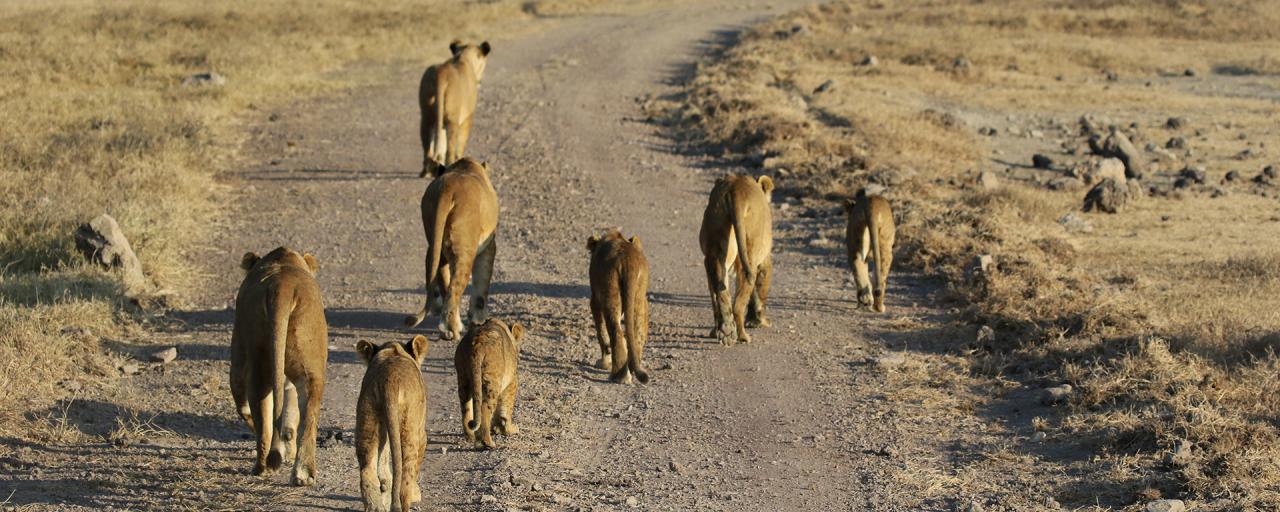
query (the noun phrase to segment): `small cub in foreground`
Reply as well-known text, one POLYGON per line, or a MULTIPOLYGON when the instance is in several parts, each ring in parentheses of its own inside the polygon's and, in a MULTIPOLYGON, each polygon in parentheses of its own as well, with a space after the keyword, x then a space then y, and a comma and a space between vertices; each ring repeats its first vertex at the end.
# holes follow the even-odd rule
POLYGON ((427 446, 426 423, 427 394, 420 367, 428 352, 429 343, 426 337, 419 335, 405 343, 387 342, 380 346, 363 340, 356 343, 356 350, 367 366, 358 399, 355 430, 357 455, 360 471, 360 486, 366 512, 393 510, 407 511, 421 499, 418 477, 427 446))
POLYGON ((455 367, 458 378, 458 389, 465 436, 469 442, 475 443, 478 435, 484 446, 491 449, 497 447, 492 438, 492 430, 496 428, 503 434, 508 436, 516 434, 520 431, 512 419, 512 411, 518 388, 517 366, 520 342, 525 330, 518 324, 513 324, 509 327, 499 319, 489 319, 484 324, 471 328, 455 350, 455 367))
POLYGON ((876 195, 868 196, 865 189, 860 189, 852 200, 845 204, 848 219, 846 236, 848 260, 858 285, 858 296, 861 304, 871 306, 877 312, 885 312, 884 300, 885 288, 893 257, 893 246, 895 239, 895 224, 889 202, 881 196, 876 195), (873 287, 867 262, 868 256, 874 261, 877 286, 873 287))
POLYGON ((650 377, 642 358, 649 328, 647 295, 649 276, 649 268, 638 236, 626 240, 618 230, 612 230, 602 237, 592 235, 587 242, 587 248, 592 253, 589 272, 591 291, 591 310, 601 351, 601 358, 597 364, 599 368, 611 372, 610 379, 615 382, 630 383, 632 374, 642 383, 649 383, 650 377))
POLYGON ((745 327, 768 327, 769 323, 765 316, 765 308, 772 272, 771 254, 772 240, 771 193, 774 189, 774 181, 766 175, 753 180, 750 176, 728 175, 717 180, 710 194, 699 236, 713 306, 714 324, 710 336, 717 337, 723 345, 730 346, 737 342, 751 342, 745 327), (734 299, 730 303, 727 284, 731 270, 736 276, 736 289, 734 299), (736 323, 736 339, 730 331, 729 321, 736 323))
POLYGON ((421 201, 421 212, 428 248, 425 260, 426 296, 423 307, 415 314, 406 318, 405 324, 410 327, 416 326, 430 313, 441 313, 439 328, 445 340, 459 340, 463 328, 460 311, 460 302, 469 278, 474 280, 472 305, 468 313, 469 323, 482 323, 486 317, 486 306, 496 251, 496 230, 499 212, 497 196, 489 177, 488 166, 465 157, 452 165, 428 186, 421 201))
POLYGON ((255 475, 279 468, 283 462, 296 460, 292 480, 295 485, 312 485, 316 478, 315 448, 318 419, 324 389, 328 347, 326 318, 320 290, 314 278, 319 265, 312 255, 299 253, 281 246, 261 258, 255 253, 246 253, 240 263, 246 274, 237 294, 234 325, 231 342, 230 387, 238 411, 257 438, 257 460, 253 469, 255 475), (300 447, 297 439, 299 422, 303 428, 300 447), (299 412, 299 391, 306 406, 299 412))
POLYGON ((420 135, 424 152, 424 160, 420 178, 435 173, 463 157, 471 128, 478 95, 478 86, 483 77, 488 55, 491 49, 487 41, 477 46, 468 45, 456 40, 449 45, 452 57, 443 63, 431 66, 425 71, 421 79, 419 93, 419 103, 421 115, 420 135))

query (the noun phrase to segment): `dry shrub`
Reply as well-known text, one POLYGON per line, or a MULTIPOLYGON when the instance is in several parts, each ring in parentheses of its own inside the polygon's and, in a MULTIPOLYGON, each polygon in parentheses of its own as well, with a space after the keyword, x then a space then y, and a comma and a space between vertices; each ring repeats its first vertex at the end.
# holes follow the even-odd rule
MULTIPOLYGON (((1176 209, 1195 213, 1185 222, 1170 220, 1168 200, 1143 200, 1120 216, 1089 216, 1094 233, 1069 235, 1057 221, 1064 213, 1079 210, 1079 195, 1027 188, 1012 182, 990 192, 971 185, 990 151, 974 133, 978 125, 1009 115, 1075 117, 1088 113, 1144 119, 1188 112, 1205 123, 1228 116, 1234 130, 1198 142, 1214 164, 1239 149, 1225 138, 1244 131, 1269 133, 1276 110, 1265 98, 1204 96, 1173 88, 1161 90, 1161 112, 1151 113, 1151 91, 1140 80, 1107 82, 1100 73, 1105 69, 1123 77, 1179 73, 1186 68, 1226 75, 1275 73, 1280 38, 1280 2, 1135 0, 1098 2, 1003 0, 982 2, 837 2, 807 8, 759 25, 697 69, 682 100, 671 106, 666 119, 686 136, 776 175, 781 191, 806 199, 836 198, 870 182, 885 183, 899 219, 899 260, 948 279, 950 295, 969 301, 961 316, 995 328, 998 336, 975 353, 969 366, 978 376, 1014 376, 1031 384, 1067 382, 1080 389, 1064 414, 1038 419, 1037 430, 1058 430, 1093 450, 1079 478, 1061 485, 1059 498, 1075 505, 1124 504, 1153 495, 1200 497, 1246 508, 1280 507, 1279 358, 1280 311, 1274 307, 1280 288, 1275 230, 1265 221, 1274 204, 1244 198, 1213 203, 1197 200, 1176 209), (1194 447, 1186 464, 1166 465, 1163 455, 1181 441, 1194 447), (980 254, 993 254, 996 267, 984 276, 973 271, 974 259, 980 254), (862 65, 866 56, 876 56, 878 65, 862 65)), ((1160 126, 1149 138, 1168 137, 1160 126)))

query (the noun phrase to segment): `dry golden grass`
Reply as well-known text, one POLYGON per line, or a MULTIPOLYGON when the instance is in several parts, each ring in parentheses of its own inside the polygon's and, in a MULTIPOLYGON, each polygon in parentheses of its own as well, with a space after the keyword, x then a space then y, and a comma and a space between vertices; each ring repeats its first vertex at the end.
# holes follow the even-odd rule
POLYGON ((899 219, 899 258, 908 264, 947 277, 954 295, 967 301, 962 317, 997 328, 997 340, 979 348, 970 366, 978 377, 1069 384, 1080 390, 1067 408, 1035 422, 1036 429, 1079 442, 1094 454, 1057 493, 1066 505, 1125 504, 1157 495, 1201 498, 1220 507, 1280 508, 1280 321, 1275 299, 1280 296, 1280 223, 1275 201, 1238 184, 1226 199, 1197 194, 1144 198, 1119 215, 1080 214, 1094 226, 1092 232, 1071 234, 1056 221, 1079 207, 1083 191, 1053 192, 1007 180, 1003 188, 987 192, 970 185, 979 169, 1000 169, 999 160, 1030 161, 1031 152, 1047 152, 1062 162, 1087 159, 1074 121, 1083 114, 1100 116, 1128 129, 1138 146, 1184 135, 1196 153, 1154 163, 1150 183, 1160 185, 1184 165, 1205 165, 1212 185, 1233 169, 1251 177, 1266 163, 1267 145, 1280 112, 1274 97, 1280 41, 1280 1, 1041 1, 919 2, 840 1, 799 11, 756 27, 722 55, 698 68, 684 103, 672 107, 672 118, 694 138, 750 160, 777 175, 784 193, 840 198, 869 182, 888 183, 899 219), (1023 139, 979 137, 983 125, 1044 130, 1050 135, 1023 139), (1163 465, 1164 452, 1184 440, 1194 444, 1190 463, 1174 467, 1163 465), (985 278, 972 278, 969 269, 977 254, 994 254, 998 270, 985 278), (1192 120, 1192 129, 1170 130, 1164 120, 1175 115, 1192 120), (876 56, 877 66, 861 65, 866 56, 876 56), (1197 71, 1195 80, 1181 77, 1187 68, 1197 71))
POLYGON ((498 39, 529 27, 530 20, 543 10, 559 15, 586 11, 603 0, 528 2, 513 0, 474 2, 388 0, 377 2, 330 0, 303 3, 235 1, 228 2, 123 0, 106 3, 71 0, 49 3, 0 3, 0 154, 0 278, 0 390, 0 432, 15 429, 23 411, 40 408, 58 397, 57 382, 113 374, 101 369, 99 337, 127 335, 140 319, 128 312, 113 276, 85 266, 75 252, 71 235, 77 225, 105 212, 117 218, 157 290, 187 290, 198 281, 183 250, 204 236, 222 201, 214 175, 231 168, 238 142, 237 122, 258 110, 349 85, 332 79, 330 72, 357 61, 433 62, 446 56, 448 39, 498 39), (210 70, 226 77, 222 86, 183 86, 183 78, 210 70))

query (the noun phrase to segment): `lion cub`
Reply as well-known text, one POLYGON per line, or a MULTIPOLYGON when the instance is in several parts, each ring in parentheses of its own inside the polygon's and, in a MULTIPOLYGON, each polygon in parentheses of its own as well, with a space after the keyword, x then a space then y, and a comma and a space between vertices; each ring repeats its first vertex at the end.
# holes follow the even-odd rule
POLYGON ((630 383, 632 374, 642 383, 649 382, 650 376, 641 361, 648 332, 648 306, 647 297, 649 269, 640 241, 636 236, 626 240, 618 230, 612 230, 602 237, 592 236, 587 240, 587 248, 592 254, 589 272, 591 288, 591 310, 602 355, 597 367, 611 372, 610 379, 615 382, 630 383))
POLYGON ((860 189, 852 201, 846 202, 845 207, 848 219, 846 236, 848 260, 859 287, 858 294, 860 303, 873 307, 876 312, 885 312, 884 302, 885 288, 893 256, 893 246, 895 238, 895 224, 889 202, 880 195, 868 196, 865 189, 860 189), (873 289, 867 262, 868 255, 874 260, 877 286, 873 289))
POLYGON ((426 296, 423 307, 416 314, 406 318, 405 324, 410 327, 418 325, 428 313, 442 313, 439 328, 445 340, 455 340, 461 337, 462 325, 460 311, 460 300, 470 278, 474 279, 472 303, 468 316, 471 324, 483 322, 496 251, 495 236, 499 210, 496 193, 490 181, 488 167, 467 157, 453 164, 427 187, 421 202, 421 211, 428 248, 426 259, 426 296))
POLYGON ((431 66, 425 71, 421 79, 419 93, 419 103, 421 115, 420 135, 424 152, 424 161, 420 177, 435 174, 442 168, 451 164, 462 157, 468 140, 478 95, 478 86, 483 77, 491 47, 487 41, 477 46, 468 45, 456 40, 449 45, 452 57, 443 63, 431 66))
POLYGON ((358 398, 355 429, 356 451, 360 469, 361 492, 366 512, 392 510, 408 511, 413 504, 421 500, 418 476, 427 445, 426 426, 426 387, 420 371, 421 364, 427 355, 429 343, 426 337, 419 335, 405 343, 387 342, 380 346, 363 340, 356 343, 356 350, 367 366, 358 398))
POLYGON ((517 367, 520 341, 525 329, 518 324, 507 325, 499 319, 489 319, 483 324, 472 328, 457 346, 454 359, 458 380, 458 389, 465 434, 468 442, 474 443, 478 434, 484 446, 491 449, 497 447, 492 438, 492 429, 498 428, 503 435, 515 435, 520 431, 512 419, 512 411, 518 388, 517 367))
POLYGON ((257 438, 257 459, 252 473, 258 475, 296 458, 292 479, 294 485, 312 485, 316 476, 315 453, 316 433, 324 388, 328 347, 327 327, 321 293, 314 277, 319 265, 313 256, 281 247, 262 257, 250 252, 244 255, 240 265, 247 272, 237 294, 234 325, 231 342, 230 387, 238 411, 257 438), (300 420, 303 429, 301 447, 296 438, 300 420), (299 413, 299 391, 306 406, 299 413))
POLYGON ((769 323, 765 316, 765 303, 769 290, 771 275, 772 222, 770 204, 774 181, 766 175, 755 179, 746 176, 728 175, 717 180, 710 194, 699 236, 713 306, 714 324, 710 337, 718 337, 723 345, 730 346, 736 343, 729 327, 730 318, 736 323, 736 341, 751 342, 745 327, 768 327, 769 323), (736 289, 733 303, 729 301, 727 282, 730 271, 736 274, 736 289))

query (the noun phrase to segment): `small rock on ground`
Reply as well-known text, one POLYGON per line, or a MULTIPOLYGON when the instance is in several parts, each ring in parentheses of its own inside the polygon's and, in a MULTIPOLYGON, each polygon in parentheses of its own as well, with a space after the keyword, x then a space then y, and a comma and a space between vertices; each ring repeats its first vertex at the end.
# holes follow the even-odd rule
POLYGON ((1069 399, 1072 393, 1072 386, 1068 384, 1062 384, 1062 385, 1046 388, 1042 391, 1040 400, 1042 404, 1051 405, 1064 402, 1069 399))
POLYGON ((1186 508, 1183 501, 1174 499, 1163 499, 1150 502, 1146 507, 1146 512, 1185 512, 1186 508))
POLYGON ((150 355, 150 359, 154 362, 162 363, 162 364, 174 361, 178 355, 176 347, 172 347, 154 352, 150 355))

